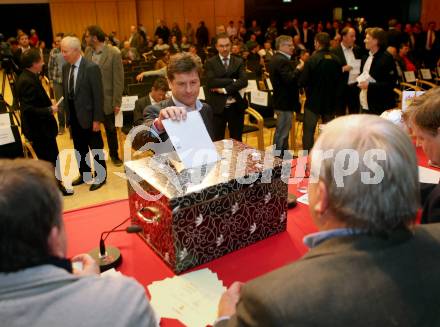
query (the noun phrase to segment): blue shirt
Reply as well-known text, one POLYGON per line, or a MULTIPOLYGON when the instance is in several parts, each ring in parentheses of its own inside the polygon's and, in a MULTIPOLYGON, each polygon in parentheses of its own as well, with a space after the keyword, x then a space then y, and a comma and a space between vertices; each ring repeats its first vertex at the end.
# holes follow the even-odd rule
POLYGON ((365 232, 359 229, 347 228, 340 228, 324 231, 318 232, 307 235, 303 238, 303 243, 310 249, 311 249, 319 245, 325 241, 332 238, 364 234, 365 232))

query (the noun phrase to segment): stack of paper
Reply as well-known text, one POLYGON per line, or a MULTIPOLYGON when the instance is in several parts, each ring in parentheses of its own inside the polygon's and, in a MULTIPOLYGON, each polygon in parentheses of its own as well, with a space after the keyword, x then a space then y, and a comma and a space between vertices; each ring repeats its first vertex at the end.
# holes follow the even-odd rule
POLYGON ((208 269, 204 269, 156 282, 147 287, 151 295, 151 304, 155 311, 158 317, 177 319, 189 327, 199 327, 213 324, 217 316, 217 310, 219 301, 221 296, 226 290, 222 283, 218 278, 217 274, 208 269))

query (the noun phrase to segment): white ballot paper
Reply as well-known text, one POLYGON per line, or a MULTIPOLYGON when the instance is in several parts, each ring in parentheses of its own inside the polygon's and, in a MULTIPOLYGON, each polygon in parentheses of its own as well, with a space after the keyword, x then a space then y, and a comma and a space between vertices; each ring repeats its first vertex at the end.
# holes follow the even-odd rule
POLYGON ((416 82, 416 77, 414 72, 412 71, 404 71, 404 74, 403 72, 405 79, 405 80, 407 83, 411 83, 416 82))
POLYGON ((138 96, 124 96, 123 98, 122 96, 121 110, 119 111, 133 111, 135 107, 135 103, 138 99, 138 96))
POLYGON ((297 198, 297 202, 307 205, 309 205, 308 193, 305 193, 305 194, 297 198))
POLYGON ((204 90, 202 86, 200 86, 200 88, 198 98, 200 100, 204 100, 206 99, 205 96, 204 90))
POLYGON ((273 87, 271 82, 270 79, 271 78, 266 78, 266 81, 267 87, 269 91, 273 91, 273 87))
POLYGON ((192 327, 199 327, 213 324, 217 315, 217 307, 221 296, 226 290, 222 282, 218 278, 217 274, 206 268, 171 278, 167 278, 161 281, 154 282, 147 287, 151 296, 151 304, 157 316, 165 318, 177 319, 182 322, 185 326, 192 327))
POLYGON ((258 90, 257 81, 255 80, 248 80, 248 84, 245 92, 259 91, 258 90))
POLYGON ((182 121, 174 121, 170 119, 166 119, 162 121, 165 129, 174 147, 179 158, 186 169, 200 166, 216 162, 220 159, 215 146, 212 141, 205 126, 199 111, 188 111, 186 120, 182 121))
POLYGON ((6 114, 0 114, 0 145, 4 145, 12 143, 16 142, 15 141, 12 130, 10 122, 10 118, 8 113, 4 113, 6 114))
POLYGON ((268 106, 268 96, 267 92, 257 91, 259 90, 254 90, 252 91, 251 92, 251 103, 262 106, 268 106))
POLYGON ((368 81, 370 83, 374 83, 376 82, 375 79, 370 76, 369 73, 365 72, 364 72, 359 76, 357 78, 357 82, 360 83, 368 81))
POLYGON ((119 111, 115 116, 115 127, 123 127, 123 112, 124 111, 120 110, 119 111))
POLYGON ((62 95, 61 97, 56 104, 56 106, 59 106, 64 99, 64 98, 62 95))
POLYGON ((440 179, 440 171, 434 170, 420 166, 418 167, 419 171, 419 180, 421 183, 438 184, 440 179))
POLYGON ((350 65, 352 68, 349 72, 350 75, 358 75, 360 74, 361 64, 361 60, 359 59, 355 59, 354 61, 350 62, 350 65))
POLYGON ((431 80, 432 78, 431 72, 430 69, 424 68, 419 70, 421 74, 423 79, 426 80, 431 80))

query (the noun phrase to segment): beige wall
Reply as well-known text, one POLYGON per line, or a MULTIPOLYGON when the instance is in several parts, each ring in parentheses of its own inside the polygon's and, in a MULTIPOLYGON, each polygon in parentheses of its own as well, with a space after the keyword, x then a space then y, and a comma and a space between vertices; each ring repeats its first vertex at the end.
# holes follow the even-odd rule
POLYGON ((98 24, 107 32, 115 30, 121 40, 129 36, 130 26, 137 23, 145 25, 148 35, 154 35, 157 19, 164 19, 170 28, 173 22, 177 22, 183 31, 187 22, 191 22, 195 30, 200 21, 204 20, 212 36, 215 32, 215 26, 222 24, 226 25, 229 20, 237 21, 244 18, 244 0, 112 0, 50 0, 50 4, 53 32, 72 32, 81 36, 86 26, 92 24, 98 24))
POLYGON ((433 21, 437 22, 437 28, 439 28, 440 20, 440 4, 438 0, 422 0, 421 9, 421 20, 423 24, 424 28, 426 28, 428 22, 433 21))

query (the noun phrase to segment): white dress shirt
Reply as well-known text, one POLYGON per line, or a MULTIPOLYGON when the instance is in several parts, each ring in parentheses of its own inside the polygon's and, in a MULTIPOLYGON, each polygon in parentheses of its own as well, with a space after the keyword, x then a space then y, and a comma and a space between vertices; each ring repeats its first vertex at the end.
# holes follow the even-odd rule
MULTIPOLYGON (((343 43, 341 43, 341 45, 343 52, 345 58, 348 65, 353 66, 356 59, 352 47, 350 48, 345 47, 343 43)), ((356 79, 358 76, 358 74, 354 74, 350 72, 349 75, 348 85, 350 85, 356 83, 356 79)))
MULTIPOLYGON (((369 110, 367 96, 368 88, 366 89, 362 89, 360 93, 360 100, 361 108, 365 110, 369 110)), ((372 52, 370 50, 369 56, 366 62, 365 63, 363 70, 363 73, 367 72, 369 74, 371 66, 374 56, 372 52)))

